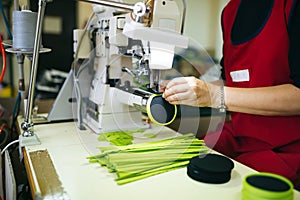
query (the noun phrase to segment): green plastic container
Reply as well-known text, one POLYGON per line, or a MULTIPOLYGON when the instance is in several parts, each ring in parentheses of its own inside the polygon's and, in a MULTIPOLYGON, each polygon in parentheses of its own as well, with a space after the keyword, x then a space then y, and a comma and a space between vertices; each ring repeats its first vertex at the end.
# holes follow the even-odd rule
POLYGON ((250 174, 245 177, 243 181, 242 198, 242 200, 293 200, 293 184, 289 180, 284 177, 275 174, 262 172, 263 173, 250 174))

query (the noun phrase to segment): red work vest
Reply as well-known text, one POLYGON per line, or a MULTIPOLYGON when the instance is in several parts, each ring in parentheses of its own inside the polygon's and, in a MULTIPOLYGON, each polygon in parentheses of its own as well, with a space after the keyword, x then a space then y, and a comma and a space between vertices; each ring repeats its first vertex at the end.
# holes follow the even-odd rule
MULTIPOLYGON (((236 45, 232 44, 231 37, 231 31, 240 2, 240 0, 231 0, 223 11, 222 17, 224 46, 223 45, 224 61, 224 66, 226 74, 226 86, 233 87, 252 88, 259 87, 272 86, 294 82, 289 78, 290 72, 288 57, 289 47, 289 37, 287 27, 288 12, 286 12, 290 7, 293 1, 275 0, 272 11, 268 19, 258 34, 251 39, 243 43, 236 45)), ((248 137, 256 139, 273 147, 277 147, 291 143, 300 140, 300 116, 281 117, 277 116, 276 117, 262 116, 232 112, 231 114, 234 133, 236 137, 248 137)), ((254 145, 253 147, 250 146, 246 147, 255 150, 257 147, 254 145)), ((300 146, 294 150, 300 153, 300 146)))

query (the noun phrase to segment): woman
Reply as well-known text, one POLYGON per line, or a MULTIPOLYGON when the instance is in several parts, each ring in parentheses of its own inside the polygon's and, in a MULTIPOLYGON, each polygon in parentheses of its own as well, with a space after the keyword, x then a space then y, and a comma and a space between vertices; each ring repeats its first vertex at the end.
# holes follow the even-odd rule
POLYGON ((297 188, 300 184, 300 36, 300 6, 298 0, 230 0, 224 9, 222 14, 223 46, 223 57, 221 63, 226 86, 222 87, 205 82, 193 77, 177 78, 170 81, 164 89, 163 97, 172 104, 182 104, 194 106, 207 106, 215 108, 223 107, 230 111, 231 120, 226 122, 220 132, 206 134, 205 139, 207 145, 224 154, 259 171, 265 171, 282 175, 291 180, 297 188), (215 142, 218 137, 216 145, 215 142))

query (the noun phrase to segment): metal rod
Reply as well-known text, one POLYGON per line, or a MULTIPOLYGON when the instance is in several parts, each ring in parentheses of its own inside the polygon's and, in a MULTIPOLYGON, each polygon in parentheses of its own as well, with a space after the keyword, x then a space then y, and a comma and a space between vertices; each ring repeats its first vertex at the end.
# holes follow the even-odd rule
POLYGON ((130 4, 117 2, 105 0, 78 0, 81 1, 91 3, 98 4, 111 7, 116 8, 124 9, 132 11, 134 10, 134 5, 130 4))
POLYGON ((19 10, 19 0, 14 0, 14 10, 19 10))
POLYGON ((45 10, 45 8, 47 0, 39 0, 39 4, 36 29, 34 45, 33 54, 33 59, 31 69, 30 78, 29 89, 28 98, 25 117, 24 128, 26 133, 24 134, 27 136, 33 135, 33 133, 31 130, 32 125, 33 127, 32 120, 32 112, 34 97, 34 92, 36 80, 38 64, 38 60, 40 48, 41 40, 42 26, 45 10))
POLYGON ((185 21, 186 15, 186 8, 187 10, 186 0, 182 0, 183 6, 182 20, 181 33, 182 35, 184 32, 185 21))
POLYGON ((23 54, 19 54, 18 52, 17 57, 17 58, 19 73, 19 91, 20 91, 24 92, 25 90, 24 75, 24 60, 25 56, 23 54))

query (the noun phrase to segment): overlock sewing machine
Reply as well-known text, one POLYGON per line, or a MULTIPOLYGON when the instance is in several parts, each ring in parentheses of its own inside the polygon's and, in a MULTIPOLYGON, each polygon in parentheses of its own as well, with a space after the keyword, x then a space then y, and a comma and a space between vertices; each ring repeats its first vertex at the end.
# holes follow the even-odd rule
MULTIPOLYGON (((48 117, 49 121, 61 118, 54 114, 55 105, 61 114, 68 111, 61 111, 69 106, 58 105, 65 95, 70 92, 70 88, 65 85, 73 85, 72 98, 65 99, 72 105, 72 113, 78 124, 79 128, 89 127, 96 133, 118 130, 122 130, 148 128, 150 124, 143 120, 143 114, 150 114, 150 119, 156 118, 164 125, 171 121, 176 114, 176 107, 160 105, 162 98, 155 105, 150 103, 159 93, 159 87, 161 80, 160 72, 172 68, 173 56, 177 48, 188 48, 188 38, 182 35, 183 26, 185 17, 181 13, 176 2, 172 0, 150 0, 132 5, 117 2, 103 1, 105 6, 93 5, 93 9, 96 16, 93 20, 89 21, 85 30, 74 30, 74 61, 71 76, 64 85, 48 117), (151 107, 155 108, 155 113, 151 114, 151 107), (171 108, 171 112, 165 110, 171 108)), ((101 1, 93 1, 97 4, 101 1)))

